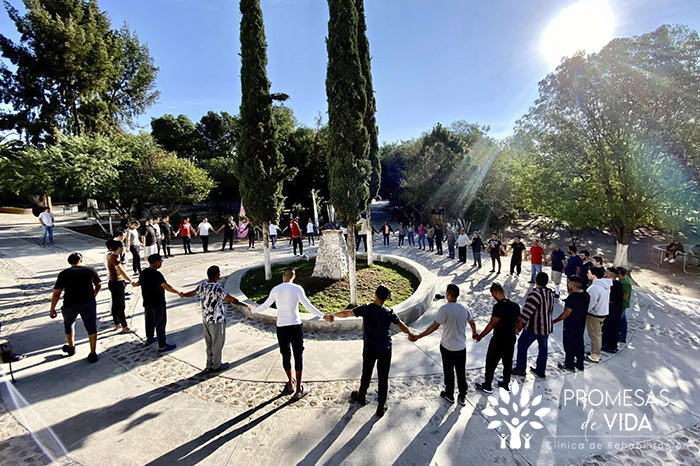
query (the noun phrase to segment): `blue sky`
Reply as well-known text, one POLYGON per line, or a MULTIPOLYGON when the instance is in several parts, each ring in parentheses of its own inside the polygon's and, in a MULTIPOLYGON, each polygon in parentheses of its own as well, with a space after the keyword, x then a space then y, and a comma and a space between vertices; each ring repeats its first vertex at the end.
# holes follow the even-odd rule
MULTIPOLYGON (((510 134, 515 120, 524 114, 537 96, 537 83, 554 67, 542 52, 542 37, 549 24, 562 10, 577 2, 566 0, 365 0, 381 142, 415 138, 438 122, 446 124, 461 119, 491 126, 491 135, 502 138, 510 134)), ((168 113, 185 114, 195 121, 209 110, 238 113, 240 98, 238 33, 240 18, 237 0, 99 0, 99 6, 110 14, 114 28, 126 21, 148 45, 160 71, 157 84, 161 94, 160 100, 139 122, 147 127, 151 117, 168 113)), ((301 123, 312 126, 317 115, 326 112, 325 78, 328 10, 326 0, 262 0, 268 45, 268 72, 273 92, 284 92, 292 96, 288 103, 301 123)), ((607 0, 614 15, 614 37, 627 36, 648 32, 665 23, 681 23, 700 30, 700 0, 607 0)), ((10 35, 11 24, 4 11, 0 16, 0 30, 10 35)), ((21 0, 10 0, 17 7, 21 0)))

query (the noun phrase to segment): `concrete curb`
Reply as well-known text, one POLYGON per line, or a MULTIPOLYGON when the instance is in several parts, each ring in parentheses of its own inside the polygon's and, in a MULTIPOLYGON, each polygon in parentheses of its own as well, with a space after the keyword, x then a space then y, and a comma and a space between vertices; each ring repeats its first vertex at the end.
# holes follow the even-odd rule
MULTIPOLYGON (((390 263, 398 265, 412 273, 419 279, 420 283, 415 292, 405 301, 392 308, 404 323, 408 324, 418 319, 429 307, 433 300, 436 286, 438 281, 436 276, 423 266, 411 260, 399 256, 391 255, 375 254, 375 261, 390 263)), ((362 319, 357 317, 340 319, 331 324, 324 321, 319 317, 306 313, 301 313, 302 324, 304 329, 310 331, 322 331, 341 332, 362 330, 362 319)), ((251 268, 246 268, 237 271, 228 277, 224 285, 227 292, 232 296, 243 302, 254 304, 240 289, 240 284, 243 277, 251 268)), ((253 313, 247 309, 236 306, 234 307, 248 317, 270 324, 276 324, 276 309, 270 309, 261 313, 253 313)), ((273 266, 297 262, 299 258, 291 257, 272 261, 273 266)), ((366 259, 366 254, 357 254, 357 259, 366 259)), ((315 257, 311 256, 307 260, 315 257)))

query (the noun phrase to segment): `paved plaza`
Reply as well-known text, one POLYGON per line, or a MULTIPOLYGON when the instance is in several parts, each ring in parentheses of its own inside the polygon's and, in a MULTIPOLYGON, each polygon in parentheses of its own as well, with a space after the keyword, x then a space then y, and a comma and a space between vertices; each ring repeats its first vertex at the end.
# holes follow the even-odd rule
MULTIPOLYGON (((109 295, 105 285, 98 296, 99 332, 97 364, 87 363, 87 337, 80 321, 76 326, 76 356, 64 357, 60 347, 65 343, 61 319, 49 319, 49 299, 57 273, 68 266, 66 256, 75 250, 83 253, 86 264, 96 267, 105 281, 104 242, 60 227, 55 230, 55 246, 40 247, 35 219, 30 216, 0 216, 0 306, 2 334, 26 359, 14 365, 17 384, 4 383, 0 392, 0 464, 78 464, 88 466, 129 465, 275 465, 279 464, 422 465, 700 464, 700 301, 635 286, 628 341, 616 355, 605 355, 602 362, 572 375, 556 368, 563 359, 560 324, 550 340, 547 379, 513 377, 532 398, 542 395, 540 406, 550 408, 541 418, 542 429, 529 431, 527 443, 517 449, 505 443, 506 428, 489 429, 488 397, 474 390, 473 383, 482 380, 487 341, 468 343, 467 375, 470 384, 466 407, 447 404, 439 395, 443 381, 439 348, 440 330, 414 344, 398 331, 394 338, 388 413, 381 419, 374 417, 376 397, 364 408, 350 401, 349 395, 360 383, 362 333, 306 332, 305 375, 311 394, 295 404, 280 394, 285 378, 273 326, 246 318, 230 306, 224 358, 231 366, 218 375, 204 374, 205 353, 198 302, 168 294, 168 341, 178 348, 164 356, 144 343, 144 317, 138 288, 127 303, 127 315, 136 335, 115 335, 109 311, 109 295), (598 404, 599 393, 624 396, 598 404), (571 396, 585 392, 588 404, 571 396)), ((460 300, 473 310, 480 331, 488 324, 493 303, 488 288, 495 279, 501 281, 510 298, 522 304, 529 289, 529 274, 519 277, 489 274, 489 263, 479 270, 439 256, 409 249, 379 249, 380 253, 400 255, 424 265, 436 275, 441 293, 449 282, 460 285, 460 300)), ((233 271, 262 264, 262 247, 250 250, 240 243, 234 251, 201 253, 185 257, 176 241, 176 257, 165 261, 162 271, 171 285, 188 292, 206 277, 207 266, 220 265, 224 281, 233 271)), ((422 330, 430 326, 443 300, 435 300, 426 313, 409 327, 422 330)), ((274 260, 291 256, 286 238, 272 254, 274 260)), ((503 410, 522 398, 514 392, 510 403, 494 392, 503 410)), ((562 311, 561 302, 556 305, 555 317, 562 311)), ((530 360, 537 354, 533 344, 530 360)))

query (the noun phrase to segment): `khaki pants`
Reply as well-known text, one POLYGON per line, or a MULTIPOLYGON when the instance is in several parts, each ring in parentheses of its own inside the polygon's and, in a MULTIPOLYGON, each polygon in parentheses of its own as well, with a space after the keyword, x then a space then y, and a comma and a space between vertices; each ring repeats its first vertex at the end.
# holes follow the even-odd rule
POLYGON ((594 361, 600 361, 601 356, 602 336, 602 329, 605 317, 599 317, 588 315, 586 321, 587 329, 591 343, 591 350, 590 359, 594 361))

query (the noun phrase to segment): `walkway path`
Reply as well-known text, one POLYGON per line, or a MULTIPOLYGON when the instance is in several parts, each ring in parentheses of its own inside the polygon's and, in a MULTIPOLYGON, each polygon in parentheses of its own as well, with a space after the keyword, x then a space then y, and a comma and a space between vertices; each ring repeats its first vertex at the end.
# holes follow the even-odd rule
MULTIPOLYGON (((666 457, 689 464, 698 456, 698 443, 700 362, 699 301, 662 293, 636 290, 629 342, 620 353, 581 373, 564 375, 555 366, 562 359, 560 326, 551 343, 547 380, 524 379, 527 391, 542 395, 550 411, 543 419, 544 429, 533 433, 531 449, 501 449, 497 433, 486 428, 490 420, 482 412, 488 400, 470 388, 467 407, 448 406, 439 397, 442 379, 438 332, 414 345, 401 335, 395 335, 389 412, 381 421, 373 417, 374 407, 360 408, 347 400, 360 375, 361 334, 307 333, 305 360, 311 395, 295 405, 278 395, 284 377, 272 327, 243 318, 231 306, 224 355, 232 367, 218 376, 202 375, 204 347, 201 335, 201 319, 196 302, 169 295, 168 339, 179 348, 165 357, 143 344, 143 318, 138 289, 128 304, 128 315, 139 332, 130 336, 113 335, 107 291, 99 294, 101 362, 88 365, 86 336, 80 323, 76 326, 78 347, 74 358, 61 357, 62 323, 48 318, 48 301, 56 274, 66 266, 67 253, 77 249, 102 273, 103 242, 58 227, 55 247, 40 248, 33 218, 0 215, 0 224, 16 226, 0 230, 0 308, 3 338, 9 338, 16 350, 29 356, 16 365, 17 384, 0 390, 5 409, 0 412, 0 464, 49 464, 53 458, 85 465, 270 464, 545 464, 618 463, 611 456, 637 461, 666 457), (573 449, 590 410, 565 399, 570 390, 607 390, 611 395, 621 390, 668 391, 669 405, 595 407, 592 420, 603 428, 589 430, 584 449, 573 449), (626 431, 604 425, 604 416, 647 415, 651 429, 626 431), (665 440, 630 449, 627 445, 653 438, 665 440)), ((383 253, 401 254, 433 270, 444 284, 459 283, 463 300, 475 313, 480 330, 487 324, 492 302, 487 288, 496 277, 487 266, 479 270, 413 249, 379 250, 383 253)), ((167 261, 162 271, 173 286, 188 290, 204 279, 207 266, 217 263, 226 275, 240 268, 260 264, 262 251, 238 246, 235 251, 176 257, 167 261)), ((468 375, 470 383, 481 380, 487 341, 468 344, 468 375)), ((499 276, 510 296, 521 302, 528 290, 527 278, 499 276)), ((427 313, 410 327, 422 329, 430 325, 441 302, 436 300, 427 313)), ((290 256, 285 243, 272 257, 290 256)))

